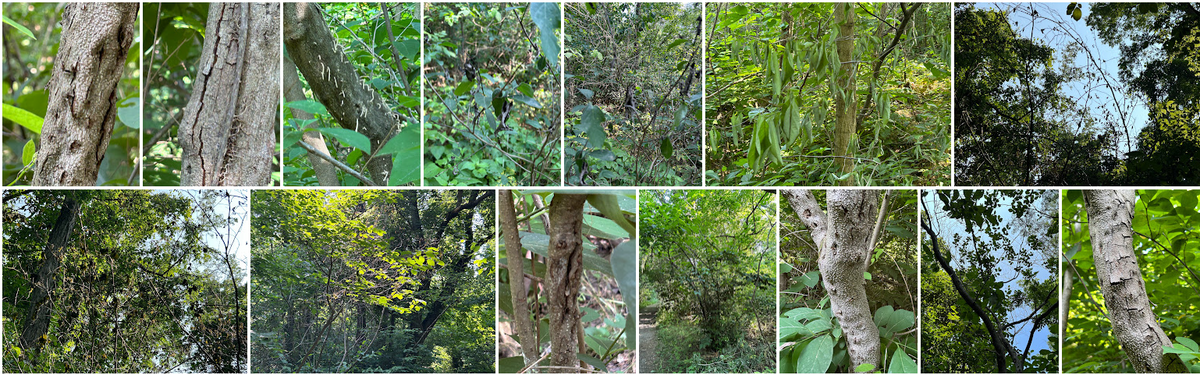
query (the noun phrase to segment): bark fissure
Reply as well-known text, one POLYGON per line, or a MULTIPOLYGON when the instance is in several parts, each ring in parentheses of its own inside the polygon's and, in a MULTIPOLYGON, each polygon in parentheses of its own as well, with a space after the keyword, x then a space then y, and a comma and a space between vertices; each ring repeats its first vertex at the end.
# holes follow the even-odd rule
POLYGON ((1098 280, 1115 336, 1136 370, 1141 373, 1189 372, 1177 354, 1164 354, 1162 346, 1172 346, 1171 342, 1159 325, 1151 308, 1132 243, 1132 225, 1136 196, 1134 190, 1084 190, 1084 195, 1089 221, 1090 235, 1098 280))
POLYGON ((50 186, 55 185, 89 186, 94 185, 116 121, 117 87, 121 79, 127 55, 132 43, 139 7, 138 3, 74 3, 66 6, 63 12, 60 45, 47 88, 49 99, 33 177, 30 185, 50 186))
POLYGON ((569 372, 580 363, 577 358, 579 341, 581 333, 579 298, 582 274, 582 236, 583 208, 586 201, 586 195, 574 194, 555 194, 549 210, 552 230, 549 234, 549 279, 548 294, 551 343, 551 364, 558 367, 551 372, 569 372))

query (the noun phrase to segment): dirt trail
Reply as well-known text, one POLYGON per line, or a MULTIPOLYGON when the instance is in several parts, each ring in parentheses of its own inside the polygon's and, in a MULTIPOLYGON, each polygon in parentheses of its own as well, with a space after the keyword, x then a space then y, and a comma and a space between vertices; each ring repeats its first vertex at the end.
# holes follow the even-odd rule
POLYGON ((642 307, 639 316, 639 339, 640 343, 638 357, 640 358, 638 368, 639 372, 646 373, 655 372, 658 368, 657 359, 655 355, 658 342, 656 333, 657 329, 656 322, 656 317, 660 306, 652 305, 642 307))

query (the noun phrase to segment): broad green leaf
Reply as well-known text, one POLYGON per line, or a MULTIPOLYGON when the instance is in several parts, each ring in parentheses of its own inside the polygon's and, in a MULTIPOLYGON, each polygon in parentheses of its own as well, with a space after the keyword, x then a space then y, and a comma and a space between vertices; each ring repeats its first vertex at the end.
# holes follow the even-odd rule
POLYGON ((524 357, 522 356, 516 356, 512 357, 508 357, 499 359, 498 368, 498 373, 516 373, 524 368, 525 364, 524 357))
POLYGON ((670 141, 670 137, 664 137, 660 145, 660 152, 664 159, 669 159, 672 157, 674 149, 670 141))
POLYGON ((580 88, 582 89, 579 89, 580 93, 590 100, 593 98, 594 92, 593 90, 585 89, 580 88))
POLYGON ((893 355, 888 370, 889 373, 917 373, 917 363, 902 350, 896 350, 893 355))
POLYGON ((858 373, 873 372, 875 369, 875 365, 873 364, 868 363, 864 363, 857 366, 854 370, 854 372, 858 373))
POLYGON ((318 130, 324 134, 334 138, 351 147, 362 150, 368 153, 371 151, 371 147, 369 138, 353 130, 338 128, 319 128, 318 130))
POLYGON ((834 344, 831 337, 827 335, 823 335, 813 340, 801 353, 796 364, 796 369, 797 373, 825 373, 828 369, 833 357, 833 350, 834 344))
POLYGON ((588 106, 584 111, 581 120, 581 124, 588 137, 588 146, 594 148, 602 147, 606 139, 606 135, 604 127, 604 123, 606 119, 604 112, 598 107, 594 106, 588 106))
POLYGON ((316 115, 329 116, 325 106, 318 102, 310 99, 288 102, 286 106, 293 109, 299 110, 316 115))
POLYGON ((619 205, 617 194, 589 194, 587 197, 587 202, 601 212, 607 218, 613 221, 624 229, 629 235, 631 241, 636 240, 636 227, 626 219, 619 205))
POLYGON ((530 4, 530 13, 533 21, 537 26, 540 32, 541 48, 543 55, 553 68, 557 68, 559 51, 559 41, 555 31, 560 28, 561 22, 561 13, 557 3, 549 2, 536 2, 530 4))
POLYGON ((802 280, 806 287, 811 288, 817 285, 820 279, 820 270, 815 270, 809 272, 802 276, 802 280))
POLYGON ((141 114, 139 97, 135 96, 127 98, 117 105, 117 114, 118 118, 122 124, 130 128, 138 130, 141 130, 140 120, 141 114))
POLYGON ((420 169, 422 162, 420 146, 420 130, 418 126, 409 124, 397 135, 390 140, 381 150, 380 154, 384 154, 384 150, 393 154, 393 164, 389 177, 388 185, 394 186, 406 184, 417 180, 420 175, 420 169), (388 147, 395 149, 394 154, 388 147))
POLYGON ((36 156, 36 146, 35 141, 31 139, 32 140, 27 141, 23 147, 22 157, 21 155, 22 165, 27 166, 35 160, 36 156))
POLYGON ((618 245, 613 251, 610 258, 614 276, 617 282, 626 306, 627 311, 625 332, 627 343, 636 343, 638 288, 636 280, 638 272, 637 251, 636 241, 631 240, 618 245))
POLYGON ((3 118, 8 119, 24 127, 33 133, 40 134, 44 122, 43 118, 23 109, 5 103, 2 105, 3 109, 3 118))
POLYGON ((532 107, 535 108, 542 108, 542 105, 535 99, 531 97, 524 95, 515 95, 510 97, 513 100, 532 107))
POLYGON ((457 96, 461 96, 469 92, 473 88, 475 84, 475 80, 467 80, 460 83, 454 90, 454 94, 457 96))

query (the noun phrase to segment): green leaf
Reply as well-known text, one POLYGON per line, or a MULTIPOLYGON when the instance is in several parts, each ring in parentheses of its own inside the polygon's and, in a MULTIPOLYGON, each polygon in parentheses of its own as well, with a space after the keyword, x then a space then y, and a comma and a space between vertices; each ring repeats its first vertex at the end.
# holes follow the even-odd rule
POLYGON ((616 157, 614 153, 609 150, 603 149, 598 150, 594 150, 589 153, 589 157, 595 158, 602 161, 615 161, 616 157))
POLYGON ((598 210, 607 218, 613 221, 623 228, 629 234, 631 241, 636 241, 636 227, 626 219, 620 206, 617 194, 588 194, 587 198, 587 202, 598 210))
POLYGON ((286 106, 293 109, 300 110, 315 115, 330 116, 325 107, 325 106, 318 102, 310 99, 288 102, 286 106))
POLYGON ((809 272, 802 276, 803 283, 809 288, 816 286, 820 279, 820 270, 815 270, 809 272))
POLYGON ((683 43, 687 42, 687 40, 681 38, 677 38, 677 39, 667 46, 666 49, 669 50, 683 43))
POLYGON ((5 103, 2 105, 3 111, 3 118, 7 119, 16 123, 37 134, 40 134, 44 122, 43 118, 23 109, 5 103))
POLYGON ((498 368, 498 373, 516 373, 524 368, 525 364, 523 356, 515 356, 513 357, 508 357, 499 359, 498 368))
POLYGON ((527 83, 523 83, 517 87, 517 91, 525 95, 530 97, 534 97, 535 96, 530 85, 527 83))
POLYGON ((826 373, 832 360, 834 344, 831 337, 827 335, 822 335, 811 342, 801 353, 796 365, 797 373, 826 373))
POLYGON ((902 350, 896 350, 893 355, 888 370, 889 373, 917 373, 917 363, 902 350))
MULTIPOLYGON (((583 265, 584 269, 596 271, 613 277, 611 263, 591 250, 595 247, 585 241, 584 246, 585 250, 583 253, 583 265)), ((521 232, 521 245, 528 250, 544 257, 549 257, 548 249, 549 241, 549 236, 544 234, 525 232, 521 232)))
POLYGON ((864 363, 854 368, 854 372, 858 373, 873 372, 875 368, 875 365, 870 363, 864 363))
POLYGON ((319 128, 318 130, 322 133, 334 138, 351 147, 362 150, 365 152, 370 153, 371 147, 369 138, 353 130, 338 128, 319 128))
POLYGON ((872 276, 870 272, 864 272, 863 275, 865 280, 872 280, 872 276))
POLYGON ((2 16, 3 23, 9 25, 23 34, 34 40, 37 40, 36 36, 26 27, 17 23, 13 20, 6 16, 2 16))
POLYGON ((130 128, 137 130, 141 130, 140 119, 141 114, 139 98, 136 95, 125 99, 121 103, 117 105, 117 112, 118 118, 122 124, 130 128))
MULTIPOLYGON (((600 370, 606 370, 606 366, 605 362, 597 358, 587 354, 581 353, 577 353, 576 358, 600 370)), ((592 338, 592 336, 588 336, 588 338, 592 338)))
POLYGON ((532 107, 540 109, 542 106, 537 100, 531 97, 524 95, 515 95, 510 98, 513 100, 532 107))
POLYGON ((580 88, 582 89, 578 89, 582 95, 584 95, 587 99, 591 100, 593 98, 594 92, 593 90, 585 89, 580 88))
POLYGON ((581 124, 588 137, 588 146, 594 148, 602 147, 606 139, 606 135, 603 122, 607 119, 604 113, 599 107, 589 105, 584 111, 581 120, 581 124))
POLYGON ((1185 337, 1177 337, 1176 340, 1179 343, 1195 352, 1200 352, 1200 346, 1196 342, 1189 338, 1185 337))
POLYGON ((662 141, 660 145, 660 152, 664 159, 669 159, 672 157, 674 149, 670 141, 669 137, 665 137, 662 141))
POLYGON ((392 148, 397 149, 394 153, 392 170, 389 174, 388 185, 393 186, 407 184, 417 180, 420 175, 420 169, 422 161, 420 153, 420 131, 419 126, 410 124, 382 147, 380 154, 391 153, 392 148))
POLYGON ((626 343, 636 343, 635 337, 637 330, 637 301, 638 289, 636 278, 638 273, 637 246, 635 241, 627 241, 614 248, 610 258, 612 269, 627 310, 625 333, 627 336, 626 343))
POLYGON ((23 147, 22 158, 21 156, 22 164, 23 165, 27 166, 35 160, 36 156, 36 146, 35 141, 31 139, 32 140, 27 141, 23 147))
POLYGON ((454 90, 454 94, 457 96, 461 96, 469 92, 473 88, 475 84, 475 80, 468 80, 460 83, 454 90))
POLYGON ((794 268, 789 264, 785 262, 784 262, 780 264, 779 272, 782 274, 791 272, 794 268))
POLYGON ((530 5, 530 11, 533 22, 538 26, 540 32, 541 48, 543 55, 553 68, 557 68, 559 51, 560 50, 558 36, 554 32, 560 28, 561 22, 561 13, 557 4, 552 2, 535 2, 530 5))

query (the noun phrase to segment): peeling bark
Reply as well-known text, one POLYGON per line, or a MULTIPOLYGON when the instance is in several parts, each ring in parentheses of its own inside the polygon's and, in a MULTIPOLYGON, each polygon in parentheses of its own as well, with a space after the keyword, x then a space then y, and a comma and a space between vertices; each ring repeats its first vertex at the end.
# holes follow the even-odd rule
MULTIPOLYGON (((857 103, 854 95, 856 84, 856 63, 849 62, 853 59, 856 12, 851 8, 850 3, 837 3, 834 12, 834 23, 840 27, 839 33, 840 37, 836 43, 837 56, 841 62, 837 73, 831 79, 835 80, 834 84, 844 92, 844 96, 834 94, 836 121, 834 136, 834 155, 841 156, 835 160, 841 174, 851 173, 855 164, 853 159, 844 157, 851 157, 849 146, 856 134, 857 118, 857 103)), ((841 186, 850 186, 855 184, 853 177, 848 177, 840 182, 841 186)))
POLYGON ((100 165, 106 152, 116 119, 117 88, 124 70, 126 58, 135 36, 139 3, 73 3, 66 6, 63 13, 60 44, 48 85, 49 99, 37 157, 37 162, 31 184, 35 186, 95 186, 100 165))
POLYGON ((1159 325, 1151 308, 1132 242, 1132 226, 1136 197, 1134 190, 1084 190, 1095 267, 1114 334, 1138 373, 1189 372, 1177 354, 1163 354, 1163 345, 1172 346, 1171 342, 1159 325))
POLYGON ((551 362, 553 366, 564 366, 551 372, 576 372, 569 369, 578 366, 578 353, 579 337, 582 333, 580 322, 581 316, 578 301, 582 275, 582 232, 583 208, 587 196, 578 194, 555 194, 550 206, 551 230, 549 234, 548 295, 551 342, 551 362))
MULTIPOLYGON (((402 126, 399 115, 392 112, 377 92, 367 87, 358 74, 356 69, 347 59, 341 46, 336 43, 318 7, 310 3, 284 3, 284 43, 290 56, 309 84, 316 99, 325 106, 332 117, 344 128, 354 130, 368 137, 373 151, 382 147, 392 136, 400 131, 402 126)), ((372 157, 366 166, 371 178, 378 183, 386 185, 392 164, 391 156, 385 155, 372 157)))
POLYGON ((191 95, 179 127, 180 144, 183 150, 181 186, 265 186, 271 183, 272 160, 277 151, 278 143, 275 137, 278 124, 277 112, 279 93, 279 32, 280 12, 278 4, 258 3, 214 3, 210 9, 198 72, 191 95))
POLYGON ((832 310, 845 332, 852 368, 867 363, 880 369, 880 342, 878 329, 874 322, 865 291, 865 281, 864 277, 872 250, 871 237, 876 218, 876 192, 869 190, 830 190, 827 197, 828 215, 823 211, 809 190, 783 190, 795 213, 808 228, 819 250, 818 264, 824 287, 829 294, 832 310))
POLYGON ((514 326, 523 352, 525 365, 528 365, 537 359, 539 354, 537 339, 533 331, 532 321, 529 319, 528 296, 523 267, 525 258, 525 251, 521 248, 512 190, 499 190, 500 207, 499 218, 504 237, 510 288, 512 301, 514 326))
POLYGON ((63 202, 58 215, 49 235, 47 245, 43 250, 42 261, 37 273, 30 299, 30 306, 21 337, 21 346, 27 350, 40 350, 46 342, 40 338, 47 334, 49 327, 51 305, 48 301, 56 288, 57 275, 64 252, 63 248, 67 245, 80 210, 81 202, 72 198, 66 198, 63 202))
MULTIPOLYGON (((303 90, 295 64, 286 55, 283 64, 284 96, 286 101, 301 101, 307 99, 303 90)), ((308 159, 313 168, 319 184, 323 186, 336 186, 340 185, 334 165, 325 159, 317 155, 309 154, 308 159)), ((310 145, 319 152, 326 155, 330 155, 322 134, 316 131, 307 131, 302 134, 302 140, 310 145)), ((313 114, 292 107, 293 118, 300 121, 315 119, 313 114)), ((317 122, 312 122, 305 128, 310 129, 317 129, 317 122)))

